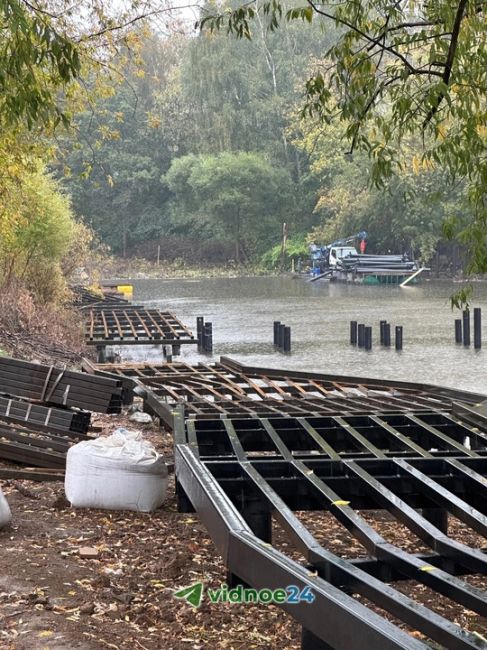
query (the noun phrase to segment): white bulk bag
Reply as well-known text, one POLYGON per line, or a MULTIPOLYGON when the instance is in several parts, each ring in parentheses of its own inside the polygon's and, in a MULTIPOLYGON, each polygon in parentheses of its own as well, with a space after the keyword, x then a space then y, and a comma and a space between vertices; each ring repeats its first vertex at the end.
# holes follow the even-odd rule
POLYGON ((97 508, 151 512, 164 502, 168 479, 168 474, 166 465, 151 443, 143 439, 142 433, 119 428, 110 436, 81 442, 71 447, 67 454, 65 481, 65 491, 66 497, 74 507, 97 508))
POLYGON ((0 528, 5 527, 11 520, 11 513, 9 505, 0 487, 0 528))

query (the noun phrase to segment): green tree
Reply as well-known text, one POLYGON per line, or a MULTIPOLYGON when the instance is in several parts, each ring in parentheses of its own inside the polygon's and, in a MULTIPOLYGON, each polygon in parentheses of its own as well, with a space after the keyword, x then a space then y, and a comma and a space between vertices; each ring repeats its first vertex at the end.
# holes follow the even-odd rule
POLYGON ((207 235, 231 239, 235 247, 235 260, 239 263, 255 253, 261 253, 279 235, 282 222, 286 220, 286 212, 292 184, 288 173, 269 164, 262 155, 254 153, 235 153, 225 152, 214 156, 192 155, 174 160, 163 181, 173 193, 173 218, 175 223, 182 223, 207 235))
POLYGON ((331 45, 334 39, 334 31, 324 32, 317 23, 311 30, 300 24, 285 25, 279 35, 268 31, 258 12, 254 40, 229 41, 223 34, 203 32, 189 42, 182 75, 184 98, 196 108, 194 118, 199 126, 200 137, 195 143, 198 153, 216 153, 227 150, 242 151, 264 151, 275 159, 292 164, 294 151, 285 135, 286 115, 304 90, 301 76, 303 68, 308 65, 310 57, 319 55, 323 47, 331 45))
POLYGON ((59 184, 46 172, 42 161, 31 156, 29 150, 22 152, 21 144, 17 144, 17 151, 13 140, 9 140, 9 149, 2 152, 0 167, 0 189, 3 198, 0 215, 0 286, 5 290, 13 282, 20 281, 45 303, 59 298, 65 288, 64 271, 72 267, 68 264, 63 266, 65 258, 78 236, 86 240, 85 228, 74 221, 69 199, 61 190, 59 184))
POLYGON ((407 253, 428 263, 442 237, 442 225, 446 219, 457 218, 468 210, 463 183, 451 184, 447 174, 413 154, 416 149, 410 142, 404 149, 402 169, 383 186, 379 188, 370 185, 370 162, 364 152, 348 155, 343 153, 342 138, 339 127, 335 125, 322 126, 319 122, 307 118, 298 120, 295 126, 295 145, 309 154, 310 172, 316 180, 317 190, 314 212, 321 216, 321 222, 309 236, 324 243, 364 230, 368 230, 370 249, 381 254, 390 251, 397 253, 407 253))
POLYGON ((176 150, 180 155, 185 152, 181 140, 184 122, 177 109, 171 102, 178 92, 166 93, 166 85, 174 85, 174 76, 180 62, 181 44, 178 38, 162 41, 152 36, 144 39, 137 67, 127 64, 123 66, 124 78, 107 97, 99 97, 89 110, 79 114, 73 125, 73 131, 63 142, 63 156, 58 167, 59 176, 65 174, 64 184, 72 194, 74 210, 84 217, 105 243, 124 256, 131 245, 158 237, 169 228, 167 204, 169 192, 160 182, 160 176, 167 170, 176 150))
POLYGON ((66 127, 70 122, 73 98, 81 96, 90 99, 92 88, 87 79, 90 71, 115 77, 119 73, 114 65, 114 58, 120 59, 120 50, 136 53, 138 40, 134 32, 136 26, 149 18, 173 11, 168 3, 156 4, 135 2, 123 4, 113 1, 100 2, 91 0, 82 0, 77 3, 48 1, 41 3, 32 3, 21 0, 3 0, 0 4, 0 129, 22 125, 30 129, 56 127, 61 121, 66 127))
MULTIPOLYGON (((278 0, 264 3, 263 11, 271 29, 279 28, 285 14, 288 20, 301 19, 312 23, 316 16, 337 26, 339 33, 339 41, 325 52, 307 83, 306 114, 317 115, 323 123, 333 119, 341 121, 351 151, 359 148, 368 154, 373 163, 371 180, 379 185, 401 168, 403 142, 414 135, 421 141, 420 158, 432 161, 449 172, 452 178, 462 177, 467 180, 472 216, 466 228, 458 222, 449 228, 470 248, 471 260, 468 271, 484 273, 487 269, 486 211, 487 163, 485 152, 487 132, 485 94, 487 83, 487 51, 485 47, 485 5, 475 0, 436 0, 432 2, 406 2, 339 0, 317 4, 310 0, 305 7, 292 8, 286 12, 278 0)), ((256 31, 256 4, 251 2, 218 15, 204 18, 201 25, 212 30, 225 28, 240 37, 251 37, 251 27, 256 31)))

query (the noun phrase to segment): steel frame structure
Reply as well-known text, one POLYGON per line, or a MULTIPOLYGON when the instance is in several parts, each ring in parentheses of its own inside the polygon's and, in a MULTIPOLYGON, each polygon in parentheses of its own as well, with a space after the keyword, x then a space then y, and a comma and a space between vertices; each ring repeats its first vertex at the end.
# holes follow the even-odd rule
MULTIPOLYGON (((480 635, 469 633, 389 583, 410 580, 482 616, 487 616, 487 593, 467 581, 463 576, 487 573, 487 557, 481 549, 465 545, 448 535, 446 511, 478 536, 487 537, 487 434, 457 422, 454 435, 439 438, 426 426, 424 447, 411 439, 409 450, 414 457, 390 457, 370 441, 367 457, 346 447, 340 452, 348 457, 336 458, 337 450, 328 440, 329 429, 317 435, 316 418, 268 420, 183 420, 182 414, 175 417, 176 475, 182 509, 194 508, 207 527, 232 576, 233 583, 240 581, 254 588, 281 588, 291 584, 310 587, 316 596, 315 602, 284 607, 303 627, 303 648, 345 650, 371 650, 387 648, 426 648, 427 638, 450 649, 486 647, 480 635), (309 531, 295 511, 329 512, 363 548, 369 557, 350 561, 333 553, 309 531), (388 541, 362 516, 362 510, 385 510, 430 549, 427 554, 411 553, 388 541), (272 517, 305 559, 301 565, 272 546, 272 517), (439 439, 444 445, 442 458, 435 458, 428 447, 439 439), (359 601, 360 597, 386 613, 385 618, 359 601), (401 626, 407 626, 422 639, 406 633, 401 626), (457 440, 471 438, 467 447, 457 440)), ((370 435, 375 426, 389 434, 389 442, 408 443, 399 425, 385 427, 370 415, 370 435)), ((424 413, 393 416, 418 420, 424 413)), ((367 443, 369 434, 359 441, 367 443)))
POLYGON ((218 364, 88 365, 89 372, 109 372, 130 384, 144 399, 146 409, 156 414, 174 430, 176 487, 181 511, 197 511, 229 569, 229 583, 272 589, 293 585, 311 588, 315 602, 281 606, 302 625, 302 650, 415 650, 431 647, 430 642, 452 650, 487 647, 485 638, 456 624, 400 586, 408 585, 430 590, 433 600, 445 599, 480 616, 487 616, 487 594, 484 589, 487 564, 484 541, 487 536, 487 403, 483 395, 422 384, 254 368, 223 357, 218 364), (330 517, 362 550, 355 558, 332 550, 324 537, 312 532, 315 518, 330 517), (376 521, 375 516, 388 517, 392 527, 402 526, 416 546, 413 550, 391 538, 376 521), (283 551, 272 535, 277 523, 300 558, 283 551), (459 530, 468 537, 459 539, 459 530))
POLYGON ((183 403, 185 416, 189 418, 246 417, 278 417, 284 415, 303 417, 312 415, 331 416, 375 413, 396 413, 414 410, 455 412, 462 405, 473 408, 485 398, 479 394, 423 384, 282 370, 247 366, 227 357, 221 357, 219 363, 190 365, 183 363, 159 364, 95 364, 85 359, 82 366, 87 372, 113 375, 122 380, 126 389, 133 389, 144 398, 147 408, 172 428, 174 407, 183 403))
POLYGON ((72 303, 74 307, 80 308, 109 305, 128 305, 129 301, 120 294, 116 293, 108 292, 97 293, 87 288, 80 285, 76 285, 69 287, 73 293, 73 299, 72 303))

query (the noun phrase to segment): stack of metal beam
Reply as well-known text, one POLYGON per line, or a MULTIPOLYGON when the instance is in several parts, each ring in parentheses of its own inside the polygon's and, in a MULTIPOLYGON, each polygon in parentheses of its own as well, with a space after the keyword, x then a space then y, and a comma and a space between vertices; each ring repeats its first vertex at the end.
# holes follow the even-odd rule
POLYGON ((416 266, 415 262, 410 260, 404 255, 357 255, 348 256, 340 259, 337 263, 337 267, 341 270, 349 272, 366 273, 380 272, 382 273, 387 271, 408 273, 416 270, 416 266))
POLYGON ((66 453, 72 444, 88 438, 92 410, 105 413, 120 413, 122 406, 122 381, 115 377, 97 376, 71 370, 38 364, 2 356, 0 360, 0 459, 20 463, 30 466, 62 470, 65 465, 66 453))
POLYGON ((60 432, 66 435, 73 435, 79 433, 85 433, 89 430, 91 414, 88 412, 75 410, 55 408, 46 406, 28 401, 7 397, 0 397, 0 418, 5 422, 27 424, 35 430, 60 432))
MULTIPOLYGON (((33 431, 27 428, 0 423, 0 457, 5 460, 32 466, 63 470, 65 466, 66 454, 73 441, 61 435, 55 435, 50 432, 33 431)), ((89 437, 80 433, 77 438, 85 439, 89 437)))
POLYGON ((17 359, 2 357, 0 361, 0 393, 34 400, 45 403, 105 413, 120 413, 122 406, 122 382, 114 378, 94 377, 85 373, 52 366, 37 364, 17 359))

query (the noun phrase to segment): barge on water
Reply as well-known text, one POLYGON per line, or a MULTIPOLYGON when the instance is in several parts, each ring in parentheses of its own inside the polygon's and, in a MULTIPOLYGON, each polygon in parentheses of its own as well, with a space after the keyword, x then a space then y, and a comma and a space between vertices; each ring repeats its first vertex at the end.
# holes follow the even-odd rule
POLYGON ((367 237, 367 233, 363 231, 350 237, 335 241, 323 247, 319 247, 315 244, 310 245, 311 259, 311 282, 321 279, 373 285, 386 284, 406 284, 416 280, 425 268, 418 268, 417 263, 405 254, 399 255, 390 254, 384 255, 373 255, 365 253, 367 237), (358 253, 353 243, 356 239, 360 240, 360 253, 358 253))

